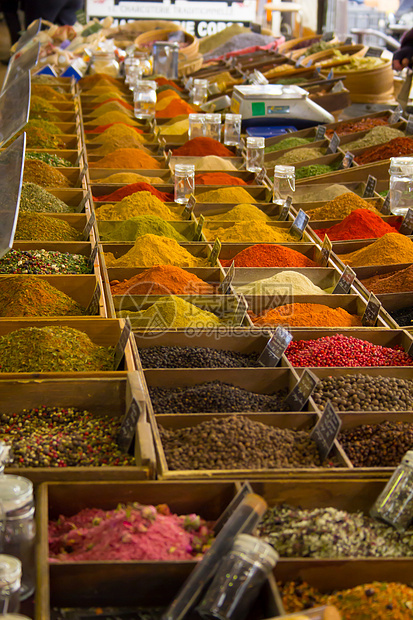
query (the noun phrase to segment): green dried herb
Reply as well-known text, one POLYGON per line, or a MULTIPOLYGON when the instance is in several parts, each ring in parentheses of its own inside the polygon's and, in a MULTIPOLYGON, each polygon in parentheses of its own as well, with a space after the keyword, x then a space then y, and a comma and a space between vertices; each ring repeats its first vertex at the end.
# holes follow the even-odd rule
POLYGON ((29 182, 23 182, 20 201, 20 212, 33 213, 40 212, 63 213, 74 213, 74 208, 67 205, 61 200, 37 184, 29 182))
POLYGON ((66 159, 58 156, 54 154, 46 153, 28 152, 25 157, 27 161, 27 159, 35 160, 39 160, 44 162, 49 165, 56 167, 71 167, 73 164, 66 159))
POLYGON ((29 241, 33 240, 42 241, 77 241, 81 240, 82 234, 65 221, 45 215, 34 213, 21 213, 19 216, 16 230, 15 239, 29 241))
POLYGON ((55 251, 48 251, 43 249, 37 250, 19 250, 11 249, 0 261, 0 274, 86 274, 91 272, 91 267, 87 256, 76 254, 72 254, 55 251))

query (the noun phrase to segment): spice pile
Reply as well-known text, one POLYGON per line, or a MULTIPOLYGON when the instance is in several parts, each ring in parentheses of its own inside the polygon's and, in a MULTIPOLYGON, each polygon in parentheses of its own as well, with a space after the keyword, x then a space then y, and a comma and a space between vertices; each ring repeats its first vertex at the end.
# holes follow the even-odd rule
POLYGON ((155 413, 217 413, 249 411, 253 412, 266 411, 285 411, 284 399, 287 395, 287 388, 271 394, 260 394, 243 389, 236 386, 218 381, 214 381, 192 386, 171 388, 149 387, 150 395, 155 413))
POLYGON ((331 129, 327 129, 326 135, 329 139, 333 136, 334 132, 341 136, 368 130, 374 127, 379 126, 387 125, 387 119, 378 117, 376 118, 366 118, 359 121, 349 121, 340 123, 335 127, 331 129))
POLYGON ((272 145, 265 147, 264 152, 267 153, 276 152, 285 149, 291 149, 298 146, 303 146, 313 142, 313 138, 290 137, 282 140, 272 145))
POLYGON ((322 466, 316 445, 311 439, 308 432, 279 428, 251 420, 243 415, 220 418, 214 418, 191 427, 172 429, 167 429, 159 425, 159 431, 168 466, 172 470, 229 469, 265 469, 314 467, 322 466))
POLYGON ((85 508, 78 513, 68 517, 61 515, 58 520, 49 522, 49 551, 51 560, 68 562, 81 561, 132 561, 158 561, 191 560, 199 558, 207 549, 212 541, 213 532, 202 518, 194 514, 180 516, 173 514, 167 505, 163 504, 158 506, 144 505, 135 502, 131 504, 119 504, 117 508, 112 510, 85 508))
POLYGON ((208 171, 216 171, 220 170, 233 171, 237 170, 236 166, 230 161, 221 157, 214 155, 207 156, 201 157, 196 157, 194 162, 195 170, 208 171))
POLYGON ((337 255, 341 260, 352 267, 359 267, 373 265, 381 265, 405 263, 409 263, 413 262, 413 242, 407 237, 398 233, 388 233, 373 243, 352 252, 342 255, 337 255))
POLYGON ((346 192, 342 193, 325 204, 314 209, 305 209, 312 221, 321 220, 328 220, 341 219, 346 217, 356 210, 365 209, 371 210, 376 212, 374 205, 353 193, 346 190, 346 192))
POLYGON ((410 306, 403 308, 397 310, 389 311, 389 313, 396 322, 400 327, 411 327, 413 323, 413 308, 410 306))
POLYGON ((198 185, 247 185, 248 183, 241 178, 234 176, 230 175, 226 173, 212 172, 214 173, 207 173, 199 174, 195 175, 195 184, 198 185))
POLYGON ((408 450, 411 450, 413 446, 413 424, 408 422, 400 422, 386 421, 379 424, 365 424, 351 428, 342 430, 339 435, 338 439, 355 467, 397 467, 408 450))
POLYGON ((16 413, 0 413, 1 430, 0 439, 12 447, 14 458, 11 467, 51 467, 100 466, 133 465, 135 462, 133 457, 120 451, 115 440, 120 427, 120 420, 112 417, 99 416, 73 408, 49 407, 41 407, 34 409, 26 410, 16 413))
POLYGON ((252 243, 256 242, 265 243, 279 243, 298 242, 297 238, 290 235, 288 229, 284 229, 276 226, 271 226, 261 221, 242 221, 234 223, 230 226, 222 226, 209 224, 203 228, 203 233, 207 241, 214 241, 217 237, 221 242, 232 243, 252 243))
POLYGON ((367 289, 375 294, 380 294, 408 292, 413 292, 413 265, 404 269, 397 271, 392 271, 382 274, 377 275, 367 279, 361 280, 361 282, 367 289))
POLYGON ((113 370, 113 353, 111 349, 94 344, 86 333, 70 327, 47 326, 41 328, 31 327, 18 329, 0 337, 0 372, 6 373, 11 372, 84 372, 113 370))
POLYGON ((375 345, 367 341, 341 334, 336 334, 332 336, 324 337, 313 340, 301 340, 291 342, 286 351, 286 355, 293 366, 304 367, 329 367, 334 366, 338 367, 385 366, 413 366, 413 360, 400 346, 392 347, 386 347, 379 345, 375 345))
POLYGON ((42 187, 71 187, 71 184, 68 178, 56 168, 40 160, 29 160, 25 160, 23 180, 26 182, 34 183, 42 187))
POLYGON ((65 159, 54 154, 39 152, 28 152, 25 156, 25 160, 39 160, 44 162, 54 167, 71 167, 72 163, 66 159, 65 159))
POLYGON ((336 163, 338 164, 333 164, 329 165, 325 164, 313 164, 297 168, 295 174, 296 180, 309 177, 322 175, 324 174, 328 174, 337 170, 338 166, 341 162, 336 163))
POLYGON ((45 316, 80 316, 86 313, 84 308, 70 297, 46 281, 35 276, 18 275, 6 278, 0 278, 0 317, 45 316))
POLYGON ((170 295, 214 294, 216 288, 205 282, 195 275, 172 265, 158 265, 122 282, 113 279, 110 283, 112 295, 121 295, 125 294, 134 295, 145 295, 149 294, 160 295, 170 295))
POLYGON ((156 160, 155 158, 141 150, 130 148, 120 148, 105 156, 101 159, 94 162, 89 162, 89 167, 94 168, 144 169, 152 170, 153 169, 160 169, 165 167, 160 160, 156 160))
POLYGON ((221 259, 221 264, 225 267, 230 267, 233 261, 236 267, 317 267, 316 263, 299 252, 284 246, 265 244, 259 244, 249 247, 243 250, 230 259, 221 259))
POLYGON ((276 160, 276 165, 295 165, 304 161, 317 159, 325 154, 325 150, 318 148, 313 148, 306 147, 302 148, 294 149, 283 155, 276 160))
POLYGON ((11 249, 4 257, 0 259, 0 274, 85 274, 90 273, 92 268, 87 257, 82 255, 65 253, 54 251, 48 251, 43 249, 37 250, 19 250, 11 249))
POLYGON ((411 155, 413 152, 413 138, 403 137, 399 137, 391 140, 387 143, 380 146, 368 148, 365 152, 358 156, 354 160, 357 164, 361 165, 384 160, 394 157, 411 155))
POLYGON ((170 221, 177 220, 181 220, 182 216, 174 212, 161 200, 152 193, 148 191, 140 191, 132 194, 113 204, 102 205, 96 209, 96 216, 98 220, 115 220, 120 221, 141 215, 153 215, 170 221))
POLYGON ((367 209, 356 209, 349 214, 343 221, 328 228, 320 229, 314 228, 314 232, 322 239, 327 235, 331 241, 358 239, 366 239, 379 238, 388 233, 398 233, 397 229, 386 222, 377 214, 367 209))
POLYGON ((345 146, 346 151, 353 151, 360 148, 365 148, 389 142, 391 140, 397 138, 404 137, 403 131, 387 126, 377 126, 372 129, 363 137, 348 143, 345 146))
POLYGON ((279 296, 306 295, 321 295, 325 292, 313 283, 308 277, 300 273, 292 271, 284 271, 270 277, 259 280, 240 286, 235 285, 234 288, 237 293, 242 293, 245 295, 275 295, 279 296))
POLYGON ((111 202, 120 201, 124 198, 139 192, 149 192, 163 202, 173 202, 174 198, 173 194, 162 192, 146 182, 141 181, 125 185, 111 193, 106 195, 102 195, 93 198, 95 201, 106 202, 111 202))
POLYGON ((268 510, 259 526, 260 536, 276 548, 281 557, 332 558, 357 557, 409 557, 413 555, 413 530, 400 533, 390 526, 358 512, 351 513, 331 507, 324 508, 304 509, 286 505, 279 505, 268 510))
POLYGON ((221 188, 197 193, 196 198, 198 203, 226 203, 247 204, 256 202, 250 193, 245 189, 241 187, 225 187, 221 188))
POLYGON ((148 331, 192 328, 198 330, 218 327, 221 323, 220 319, 213 313, 203 310, 179 297, 171 295, 166 297, 162 297, 155 303, 144 310, 139 311, 121 310, 117 312, 117 317, 130 317, 134 329, 148 331))
POLYGON ((109 175, 102 178, 94 179, 93 183, 126 185, 130 184, 143 182, 146 183, 153 183, 160 184, 165 183, 163 179, 159 177, 148 177, 137 173, 127 172, 122 172, 109 175))
POLYGON ((208 221, 226 221, 230 222, 235 221, 240 221, 251 222, 256 221, 269 222, 273 219, 262 210, 253 204, 248 204, 242 203, 233 207, 229 210, 215 215, 206 215, 205 218, 208 221))
POLYGON ((274 308, 268 310, 261 315, 257 316, 251 312, 249 313, 252 321, 256 326, 288 325, 292 327, 357 327, 361 326, 361 317, 350 314, 342 308, 331 308, 322 304, 302 303, 296 303, 292 304, 288 304, 274 308))
POLYGON ((123 255, 116 259, 112 252, 105 252, 105 259, 108 267, 152 267, 158 265, 172 265, 184 268, 203 267, 207 266, 207 261, 192 254, 178 244, 175 240, 150 234, 146 234, 136 240, 132 248, 123 255))
POLYGON ((226 157, 235 157, 234 153, 220 142, 208 137, 197 137, 187 141, 184 145, 173 150, 173 156, 190 156, 203 157, 213 155, 211 156, 226 157))
POLYGON ((139 349, 139 355, 143 368, 245 368, 258 367, 258 360, 259 354, 245 354, 234 351, 223 350, 204 347, 177 347, 155 346, 154 347, 142 348, 139 349))
POLYGON ((101 240, 107 242, 114 241, 119 242, 134 241, 138 238, 148 234, 174 239, 179 242, 186 242, 190 241, 191 231, 188 229, 188 237, 180 234, 174 226, 160 217, 153 215, 143 215, 121 221, 99 221, 98 226, 99 233, 101 240))
POLYGON ((29 241, 33 240, 40 241, 77 241, 81 240, 82 236, 81 232, 76 229, 64 220, 37 213, 21 213, 18 219, 15 236, 15 240, 20 240, 29 241))
POLYGON ((70 213, 75 209, 67 205, 61 200, 35 183, 27 182, 23 182, 22 187, 20 201, 20 212, 31 212, 70 213))

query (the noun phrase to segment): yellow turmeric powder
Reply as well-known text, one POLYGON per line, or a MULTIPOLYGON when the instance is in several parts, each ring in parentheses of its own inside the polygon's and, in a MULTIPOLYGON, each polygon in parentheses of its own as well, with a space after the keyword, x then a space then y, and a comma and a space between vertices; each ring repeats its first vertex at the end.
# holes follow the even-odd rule
POLYGON ((148 234, 137 239, 132 248, 125 254, 116 260, 113 253, 105 253, 105 259, 108 267, 152 267, 156 265, 173 265, 183 268, 208 267, 206 260, 195 256, 189 253, 186 249, 182 247, 173 239, 148 234))

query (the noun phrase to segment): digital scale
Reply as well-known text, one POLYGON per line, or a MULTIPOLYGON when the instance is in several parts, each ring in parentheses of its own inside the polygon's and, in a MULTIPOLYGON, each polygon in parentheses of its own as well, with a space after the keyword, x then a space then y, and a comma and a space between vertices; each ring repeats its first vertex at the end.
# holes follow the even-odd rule
POLYGON ((234 86, 231 103, 231 112, 242 115, 243 128, 255 126, 269 126, 292 125, 299 129, 305 128, 321 124, 334 122, 334 117, 323 108, 308 98, 308 92, 298 86, 292 85, 285 85, 269 84, 267 85, 248 85, 234 86))

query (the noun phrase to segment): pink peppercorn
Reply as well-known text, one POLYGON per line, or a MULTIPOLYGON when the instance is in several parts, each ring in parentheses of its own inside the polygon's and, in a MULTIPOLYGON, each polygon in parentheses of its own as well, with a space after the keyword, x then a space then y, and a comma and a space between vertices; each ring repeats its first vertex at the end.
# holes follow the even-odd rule
POLYGON ((293 366, 302 367, 330 367, 393 366, 413 366, 413 360, 400 346, 392 347, 386 347, 379 345, 375 345, 367 341, 341 334, 337 334, 330 337, 324 337, 314 340, 306 340, 292 341, 286 351, 287 358, 293 366))

